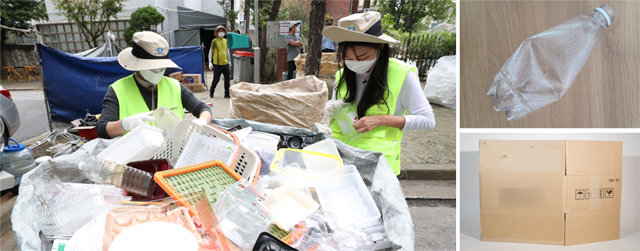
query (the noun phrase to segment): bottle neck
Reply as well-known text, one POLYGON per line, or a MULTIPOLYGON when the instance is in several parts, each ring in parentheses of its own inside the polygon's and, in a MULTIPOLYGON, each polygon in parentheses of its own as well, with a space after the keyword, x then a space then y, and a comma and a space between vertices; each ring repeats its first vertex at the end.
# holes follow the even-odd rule
POLYGON ((606 29, 610 26, 613 21, 614 17, 614 14, 612 9, 608 6, 603 6, 593 10, 591 17, 601 28, 606 29))

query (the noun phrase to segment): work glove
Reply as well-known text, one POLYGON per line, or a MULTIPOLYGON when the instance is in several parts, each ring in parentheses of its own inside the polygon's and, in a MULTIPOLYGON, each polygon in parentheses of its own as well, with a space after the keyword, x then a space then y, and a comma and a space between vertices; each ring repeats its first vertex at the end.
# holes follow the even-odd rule
POLYGON ((155 119, 152 115, 153 111, 148 111, 150 112, 141 113, 130 116, 125 118, 121 120, 121 126, 124 130, 129 131, 147 122, 153 122, 156 120, 155 119))
POLYGON ((208 123, 205 119, 201 118, 194 118, 193 121, 197 124, 202 126, 208 124, 208 123))
POLYGON ((213 65, 210 61, 209 65, 209 69, 212 70, 213 70, 213 65))

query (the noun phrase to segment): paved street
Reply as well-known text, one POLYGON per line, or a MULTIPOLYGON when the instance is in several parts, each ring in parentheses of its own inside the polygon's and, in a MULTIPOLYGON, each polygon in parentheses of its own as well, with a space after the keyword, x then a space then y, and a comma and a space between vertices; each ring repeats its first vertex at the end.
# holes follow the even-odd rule
POLYGON ((40 135, 50 130, 49 129, 46 107, 44 101, 44 96, 42 90, 20 90, 11 92, 13 100, 18 109, 21 121, 21 124, 19 129, 13 137, 15 139, 20 142, 40 135))

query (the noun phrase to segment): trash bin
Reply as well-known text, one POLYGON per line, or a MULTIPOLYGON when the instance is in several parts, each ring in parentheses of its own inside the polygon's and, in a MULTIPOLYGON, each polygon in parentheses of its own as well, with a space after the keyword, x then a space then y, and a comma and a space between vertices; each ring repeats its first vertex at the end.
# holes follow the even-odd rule
POLYGON ((233 53, 234 63, 234 67, 233 78, 235 82, 252 82, 253 80, 254 55, 255 53, 243 51, 237 51, 233 53))
POLYGON ((251 48, 250 45, 250 40, 248 36, 234 33, 227 33, 228 44, 228 48, 231 49, 247 48, 251 48))

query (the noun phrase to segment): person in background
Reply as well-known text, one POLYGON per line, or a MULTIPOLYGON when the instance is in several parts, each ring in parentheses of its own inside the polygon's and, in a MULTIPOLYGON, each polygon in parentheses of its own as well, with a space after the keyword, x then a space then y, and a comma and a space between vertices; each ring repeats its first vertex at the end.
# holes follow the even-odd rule
POLYGON ((168 57, 169 46, 165 38, 156 33, 148 31, 136 32, 133 36, 133 46, 125 49, 118 54, 118 62, 124 68, 135 73, 111 83, 103 101, 101 114, 97 124, 97 135, 102 138, 111 138, 119 136, 141 125, 155 121, 152 112, 159 107, 165 107, 184 120, 184 107, 203 123, 210 123, 212 116, 211 109, 204 103, 193 95, 193 93, 175 79, 164 77, 165 68, 181 68, 168 57))
MULTIPOLYGON (((322 38, 322 52, 334 52, 337 50, 338 46, 338 44, 334 42, 330 39, 323 35, 322 38)), ((328 27, 333 25, 333 19, 331 18, 327 18, 325 21, 325 26, 328 27)))
POLYGON ((296 34, 297 28, 300 24, 299 22, 290 23, 289 29, 289 33, 286 38, 287 48, 287 59, 288 69, 287 80, 293 79, 296 70, 296 66, 294 60, 301 52, 300 48, 303 44, 300 37, 296 34))
POLYGON ((402 132, 406 130, 427 130, 435 127, 435 119, 433 111, 422 90, 415 68, 394 58, 390 58, 389 43, 398 43, 400 42, 382 32, 380 13, 376 12, 368 12, 350 15, 339 20, 338 25, 325 28, 322 33, 330 39, 339 43, 338 56, 341 65, 347 66, 337 72, 333 100, 341 99, 350 106, 351 110, 356 116, 353 126, 360 134, 356 139, 346 140, 335 120, 330 124, 334 137, 352 146, 365 150, 383 153, 392 169, 397 176, 401 169, 400 162, 402 132))
POLYGON ((213 99, 214 92, 217 85, 220 79, 220 75, 222 74, 224 78, 224 98, 230 98, 229 90, 230 86, 230 69, 229 65, 230 59, 230 54, 228 49, 226 36, 227 30, 224 26, 218 26, 215 30, 215 37, 212 41, 209 51, 209 67, 214 73, 214 77, 212 82, 210 86, 210 90, 209 97, 213 99))

